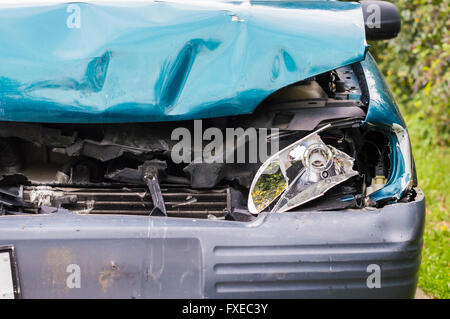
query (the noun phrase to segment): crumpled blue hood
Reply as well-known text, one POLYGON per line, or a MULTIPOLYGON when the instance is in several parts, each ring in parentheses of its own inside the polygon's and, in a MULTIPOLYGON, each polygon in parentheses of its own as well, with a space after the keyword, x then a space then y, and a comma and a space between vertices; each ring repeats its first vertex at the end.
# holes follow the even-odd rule
POLYGON ((124 3, 65 3, 29 6, 5 5, 0 3, 0 120, 15 121, 75 123, 106 123, 184 120, 250 113, 271 93, 287 85, 341 66, 363 60, 366 48, 363 18, 359 4, 329 1, 269 2, 168 1, 124 3))

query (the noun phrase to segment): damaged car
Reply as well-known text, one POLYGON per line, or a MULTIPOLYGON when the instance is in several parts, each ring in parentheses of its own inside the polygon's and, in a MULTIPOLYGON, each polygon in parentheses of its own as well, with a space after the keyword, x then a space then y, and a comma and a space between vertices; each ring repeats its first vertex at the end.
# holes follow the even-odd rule
POLYGON ((401 29, 397 8, 382 1, 347 2, 333 1, 163 1, 10 2, 0 4, 0 270, 0 297, 15 298, 414 298, 419 270, 425 214, 424 195, 418 186, 407 128, 394 99, 370 53, 367 40, 394 38, 401 29))

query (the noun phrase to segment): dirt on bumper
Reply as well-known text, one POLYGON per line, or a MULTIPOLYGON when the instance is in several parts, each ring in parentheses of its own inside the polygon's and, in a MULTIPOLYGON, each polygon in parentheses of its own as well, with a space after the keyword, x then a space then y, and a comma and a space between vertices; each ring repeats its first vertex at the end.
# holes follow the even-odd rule
POLYGON ((4 216, 0 218, 0 246, 14 245, 23 298, 316 298, 414 298, 420 260, 425 213, 424 195, 418 190, 416 201, 386 206, 382 209, 326 212, 292 212, 280 214, 261 214, 258 219, 250 223, 158 217, 80 215, 64 213, 30 216, 4 216), (375 266, 379 266, 379 288, 368 285, 375 266))

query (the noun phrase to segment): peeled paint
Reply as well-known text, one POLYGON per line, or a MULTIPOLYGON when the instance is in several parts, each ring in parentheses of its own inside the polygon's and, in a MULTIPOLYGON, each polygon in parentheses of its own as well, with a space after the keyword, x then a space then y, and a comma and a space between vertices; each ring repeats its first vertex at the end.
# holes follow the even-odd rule
POLYGON ((68 3, 37 4, 32 1, 26 5, 19 2, 0 3, 0 120, 7 121, 70 123, 111 123, 186 120, 251 113, 265 98, 278 89, 315 75, 362 60, 366 49, 362 12, 359 4, 329 1, 281 2, 164 1, 68 3))

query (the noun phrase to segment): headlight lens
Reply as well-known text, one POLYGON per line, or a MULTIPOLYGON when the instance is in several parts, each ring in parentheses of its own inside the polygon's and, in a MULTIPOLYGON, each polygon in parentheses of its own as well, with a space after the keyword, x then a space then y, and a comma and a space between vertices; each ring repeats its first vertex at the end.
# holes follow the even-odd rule
POLYGON ((333 147, 325 144, 318 134, 331 126, 328 125, 314 132, 294 143, 272 156, 261 166, 256 174, 251 186, 248 202, 248 208, 251 213, 258 214, 277 200, 271 211, 284 212, 310 201, 323 195, 326 191, 358 174, 353 168, 354 159, 333 147))

